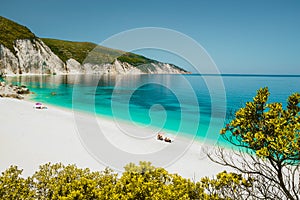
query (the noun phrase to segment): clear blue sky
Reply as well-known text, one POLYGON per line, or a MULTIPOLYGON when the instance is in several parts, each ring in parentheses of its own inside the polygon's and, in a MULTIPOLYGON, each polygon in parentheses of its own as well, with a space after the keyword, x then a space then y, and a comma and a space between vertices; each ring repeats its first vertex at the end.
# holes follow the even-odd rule
MULTIPOLYGON (((271 74, 300 74, 300 1, 294 0, 280 1, 276 0, 222 1, 209 0, 205 1, 197 0, 182 1, 172 0, 129 0, 125 1, 109 0, 74 1, 68 0, 28 0, 24 1, 12 0, 1 0, 0 9, 0 15, 9 18, 30 28, 37 36, 78 41, 88 41, 98 43, 115 34, 129 29, 143 27, 160 27, 173 29, 192 37, 206 49, 213 59, 222 73, 248 73, 271 74)), ((171 62, 179 65, 183 65, 180 60, 173 59, 167 55, 153 53, 145 51, 144 54, 162 61, 171 62)))

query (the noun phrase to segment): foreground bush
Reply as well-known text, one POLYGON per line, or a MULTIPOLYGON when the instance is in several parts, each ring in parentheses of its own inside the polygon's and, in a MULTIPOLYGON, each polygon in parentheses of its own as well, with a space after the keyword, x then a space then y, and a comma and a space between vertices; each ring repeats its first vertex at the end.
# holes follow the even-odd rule
POLYGON ((82 169, 78 168, 74 165, 65 166, 61 164, 47 164, 40 166, 39 170, 31 176, 27 178, 22 178, 22 170, 19 170, 16 166, 12 166, 0 175, 0 199, 62 199, 66 200, 77 199, 87 200, 92 199, 179 199, 225 199, 219 197, 217 193, 211 193, 209 190, 220 182, 226 172, 221 173, 219 177, 215 181, 205 178, 198 182, 193 182, 176 174, 171 174, 162 168, 155 168, 148 162, 140 162, 140 165, 130 164, 125 167, 125 172, 120 176, 109 169, 99 172, 92 172, 88 169, 82 169))

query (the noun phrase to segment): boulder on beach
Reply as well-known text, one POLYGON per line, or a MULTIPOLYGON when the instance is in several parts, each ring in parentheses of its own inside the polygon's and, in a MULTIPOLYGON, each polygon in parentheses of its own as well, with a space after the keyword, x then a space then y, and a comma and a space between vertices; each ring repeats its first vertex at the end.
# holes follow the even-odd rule
POLYGON ((20 99, 24 99, 24 96, 22 95, 26 95, 31 93, 29 89, 25 86, 21 86, 9 84, 7 84, 3 81, 4 82, 0 82, 0 97, 4 97, 20 99))

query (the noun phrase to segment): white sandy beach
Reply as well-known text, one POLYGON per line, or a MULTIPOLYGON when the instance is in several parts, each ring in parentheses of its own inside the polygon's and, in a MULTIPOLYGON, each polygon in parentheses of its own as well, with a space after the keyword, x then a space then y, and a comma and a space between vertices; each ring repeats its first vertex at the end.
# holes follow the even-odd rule
MULTIPOLYGON (((74 113, 70 110, 63 109, 47 105, 48 109, 42 110, 33 109, 34 103, 29 101, 5 98, 0 98, 0 167, 0 171, 3 171, 11 165, 16 165, 23 169, 23 175, 30 175, 37 170, 39 165, 49 162, 54 163, 62 162, 64 164, 75 164, 79 167, 87 167, 93 170, 102 170, 107 166, 118 170, 120 167, 110 166, 110 160, 104 161, 105 165, 95 159, 101 160, 96 155, 92 156, 84 146, 81 136, 82 132, 74 118, 74 113)), ((130 162, 137 162, 136 158, 145 161, 151 161, 156 167, 165 167, 170 173, 177 173, 184 177, 198 180, 200 178, 206 176, 212 176, 225 169, 224 168, 212 162, 201 154, 201 144, 195 141, 187 150, 185 146, 190 141, 185 138, 180 137, 176 137, 174 143, 168 144, 164 142, 156 140, 155 131, 148 128, 138 129, 133 125, 121 122, 116 125, 115 121, 102 117, 97 117, 96 120, 101 130, 113 148, 119 150, 115 152, 126 152, 123 154, 115 153, 103 145, 97 146, 97 150, 105 152, 110 156, 112 163, 119 162, 117 166, 123 166, 130 162), (177 159, 172 159, 172 162, 164 163, 164 158, 170 152, 176 152, 178 149, 187 151, 177 159), (129 157, 124 157, 124 155, 138 155, 136 157, 129 157), (136 137, 136 133, 142 133, 141 137, 136 137)), ((84 114, 80 115, 76 113, 76 117, 81 116, 87 122, 86 131, 88 134, 92 126, 87 125, 92 121, 88 118, 94 118, 93 116, 84 114)))

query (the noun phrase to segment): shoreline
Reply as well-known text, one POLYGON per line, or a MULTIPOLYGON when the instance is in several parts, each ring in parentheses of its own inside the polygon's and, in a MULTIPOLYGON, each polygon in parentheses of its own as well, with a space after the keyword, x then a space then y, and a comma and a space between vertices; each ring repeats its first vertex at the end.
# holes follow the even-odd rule
MULTIPOLYGON (((64 164, 75 164, 79 167, 83 168, 87 167, 94 171, 100 171, 107 167, 111 167, 109 163, 103 164, 95 159, 95 156, 86 149, 78 133, 78 128, 74 119, 74 115, 73 111, 68 109, 46 104, 49 109, 43 110, 39 110, 33 109, 34 102, 29 97, 24 100, 11 99, 7 98, 0 98, 0 110, 1 114, 0 119, 3 123, 0 135, 1 139, 0 156, 1 161, 0 170, 3 171, 11 165, 17 165, 20 169, 24 169, 23 175, 28 176, 35 172, 41 164, 62 162, 64 164)), ((163 158, 153 157, 153 160, 146 160, 140 159, 140 161, 150 161, 156 167, 163 167, 171 173, 177 173, 183 177, 198 180, 202 177, 215 175, 225 169, 223 166, 217 165, 201 154, 201 147, 204 146, 213 149, 211 145, 194 140, 190 141, 183 137, 176 136, 173 143, 167 144, 156 139, 156 132, 147 127, 140 130, 128 123, 126 123, 122 120, 111 119, 97 115, 96 120, 99 126, 105 132, 105 136, 110 143, 121 151, 129 153, 133 155, 141 155, 137 158, 146 158, 151 154, 155 155, 156 151, 163 151, 169 148, 175 151, 179 148, 183 147, 186 143, 191 143, 189 148, 184 149, 180 156, 168 163, 161 166, 159 164, 163 158), (142 132, 143 138, 137 138, 124 134, 124 130, 134 134, 142 132)), ((137 160, 124 159, 119 155, 114 155, 113 160, 117 160, 122 167, 131 162, 137 163, 137 160)), ((96 118, 93 115, 76 111, 80 116, 96 118)), ((121 169, 112 167, 119 174, 121 169)), ((104 151, 108 149, 100 149, 104 151)))
MULTIPOLYGON (((267 74, 239 73, 228 73, 212 74, 208 74, 192 73, 188 73, 170 74, 166 74, 163 73, 159 74, 152 74, 155 75, 180 75, 199 76, 214 76, 233 77, 237 76, 248 77, 300 77, 300 74, 267 74)), ((92 73, 68 73, 50 74, 44 74, 30 73, 28 74, 7 74, 4 76, 0 76, 0 78, 11 77, 33 76, 51 76, 70 75, 141 75, 145 74, 148 75, 152 75, 150 74, 145 73, 137 74, 112 74, 92 73)))
MULTIPOLYGON (((83 72, 67 72, 67 73, 49 74, 30 73, 20 74, 9 74, 1 75, 0 78, 13 77, 18 77, 35 76, 59 76, 64 75, 62 76, 69 75, 99 75, 116 76, 123 76, 131 75, 129 76, 138 75, 194 75, 194 74, 189 72, 183 73, 135 73, 131 74, 121 73, 107 73, 83 72)), ((199 74, 197 75, 202 75, 200 74, 199 74)))
MULTIPOLYGON (((74 112, 74 111, 87 115, 95 115, 96 117, 103 118, 106 120, 115 121, 113 120, 119 121, 123 124, 128 124, 132 123, 146 128, 149 129, 158 129, 161 127, 152 126, 148 126, 140 122, 132 122, 132 121, 120 118, 116 118, 113 116, 97 113, 92 113, 88 111, 66 107, 46 102, 41 102, 52 106, 53 107, 64 110, 67 112, 74 112)), ((206 137, 204 141, 203 138, 196 135, 193 136, 188 133, 184 132, 181 132, 184 134, 179 137, 186 139, 184 140, 193 140, 199 143, 205 143, 208 145, 212 146, 220 144, 223 147, 227 149, 231 149, 232 148, 229 144, 222 142, 221 144, 220 141, 215 141, 207 138, 206 137)), ((35 94, 28 94, 30 95, 25 95, 23 100, 29 102, 34 103, 36 102, 31 96, 35 94)), ((164 128, 162 132, 167 132, 174 136, 178 132, 174 130, 170 129, 164 128)))

